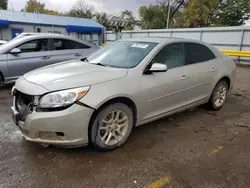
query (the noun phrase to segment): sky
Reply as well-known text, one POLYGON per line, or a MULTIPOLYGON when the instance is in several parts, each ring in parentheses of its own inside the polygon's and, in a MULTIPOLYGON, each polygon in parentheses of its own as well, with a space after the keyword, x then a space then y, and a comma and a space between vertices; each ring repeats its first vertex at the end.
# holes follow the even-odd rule
MULTIPOLYGON (((136 17, 138 17, 138 10, 140 6, 145 5, 155 4, 157 0, 85 0, 88 4, 92 4, 95 8, 96 11, 101 12, 105 12, 113 14, 117 14, 118 13, 122 10, 128 9, 133 11, 134 12, 136 17)), ((39 1, 46 4, 46 8, 56 10, 60 12, 65 12, 69 10, 75 3, 77 0, 41 0, 39 1)), ((19 11, 24 8, 26 0, 9 0, 9 4, 8 8, 11 9, 13 8, 15 11, 19 11)))

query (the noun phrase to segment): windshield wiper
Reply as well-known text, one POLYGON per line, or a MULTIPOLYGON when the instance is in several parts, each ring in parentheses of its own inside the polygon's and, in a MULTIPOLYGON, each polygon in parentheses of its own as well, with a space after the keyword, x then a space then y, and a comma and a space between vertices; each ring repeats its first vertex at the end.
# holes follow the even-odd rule
MULTIPOLYGON (((90 64, 97 65, 107 67, 109 66, 101 63, 92 63, 90 64)), ((84 62, 85 61, 88 63, 90 63, 87 57, 85 57, 80 60, 82 61, 84 62)))
POLYGON ((92 64, 97 65, 107 67, 107 65, 100 63, 94 63, 92 64))
POLYGON ((85 57, 79 60, 83 61, 87 61, 85 62, 89 63, 89 61, 87 57, 85 57))

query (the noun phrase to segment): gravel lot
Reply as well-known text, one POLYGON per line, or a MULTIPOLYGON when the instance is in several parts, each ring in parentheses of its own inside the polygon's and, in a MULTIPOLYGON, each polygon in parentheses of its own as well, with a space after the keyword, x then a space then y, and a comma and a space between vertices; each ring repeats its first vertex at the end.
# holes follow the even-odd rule
POLYGON ((61 188, 67 187, 80 188, 99 187, 118 188, 143 187, 149 185, 148 187, 156 187, 160 184, 164 187, 189 188, 193 187, 224 188, 232 187, 239 188, 246 188, 250 186, 250 69, 244 68, 237 68, 237 81, 234 90, 229 96, 225 107, 220 111, 214 112, 201 108, 195 108, 134 129, 133 133, 128 142, 124 147, 109 153, 102 153, 88 147, 73 149, 63 149, 52 147, 44 148, 38 145, 25 141, 11 120, 10 108, 11 104, 10 85, 0 88, 0 188, 14 187, 25 188, 48 188, 52 187, 61 188))

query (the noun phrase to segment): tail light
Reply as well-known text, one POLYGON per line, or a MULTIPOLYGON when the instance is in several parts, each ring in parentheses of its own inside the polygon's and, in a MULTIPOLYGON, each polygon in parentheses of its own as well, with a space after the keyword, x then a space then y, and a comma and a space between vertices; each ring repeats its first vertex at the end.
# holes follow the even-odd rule
POLYGON ((233 58, 234 63, 233 63, 232 67, 234 71, 236 69, 237 59, 237 58, 233 58))

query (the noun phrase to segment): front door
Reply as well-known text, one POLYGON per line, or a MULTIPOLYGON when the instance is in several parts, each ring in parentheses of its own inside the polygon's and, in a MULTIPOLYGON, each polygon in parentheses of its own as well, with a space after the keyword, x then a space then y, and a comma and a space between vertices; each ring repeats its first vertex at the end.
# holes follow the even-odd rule
POLYGON ((22 53, 14 54, 9 53, 8 56, 8 67, 10 75, 12 78, 16 78, 32 70, 36 69, 40 67, 45 66, 50 64, 50 58, 49 43, 49 39, 35 39, 37 40, 32 40, 24 43, 16 47, 20 49, 22 53))
POLYGON ((146 104, 143 112, 141 121, 147 121, 147 120, 164 114, 173 110, 177 109, 182 106, 186 103, 185 95, 186 83, 182 76, 184 74, 183 70, 183 66, 185 61, 185 55, 184 44, 178 43, 166 45, 156 56, 151 63, 160 63, 168 65, 168 69, 166 72, 158 73, 154 73, 147 75, 143 74, 141 81, 140 93, 139 93, 142 104, 146 104))

